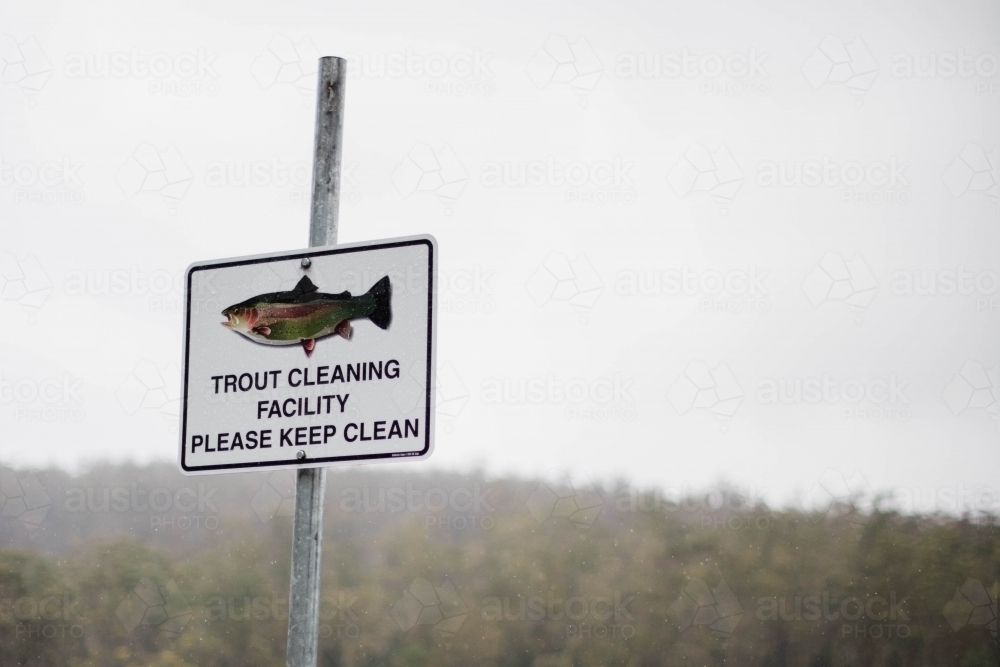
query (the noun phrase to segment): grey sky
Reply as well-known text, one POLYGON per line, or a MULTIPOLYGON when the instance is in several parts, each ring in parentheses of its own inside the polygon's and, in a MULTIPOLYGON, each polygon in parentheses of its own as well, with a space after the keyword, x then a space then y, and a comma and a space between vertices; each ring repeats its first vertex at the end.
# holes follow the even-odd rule
POLYGON ((0 213, 0 320, 5 324, 0 359, 0 457, 5 465, 76 465, 97 459, 175 459, 182 274, 189 262, 306 246, 316 56, 349 57, 342 242, 431 232, 442 247, 439 428, 434 458, 424 466, 540 474, 552 467, 676 489, 702 488, 724 478, 780 502, 810 491, 824 478, 889 490, 946 510, 948 493, 973 499, 970 506, 1000 509, 996 480, 1000 299, 997 204, 1000 34, 993 4, 821 3, 520 3, 486 8, 465 3, 184 3, 26 3, 0 7, 0 213))

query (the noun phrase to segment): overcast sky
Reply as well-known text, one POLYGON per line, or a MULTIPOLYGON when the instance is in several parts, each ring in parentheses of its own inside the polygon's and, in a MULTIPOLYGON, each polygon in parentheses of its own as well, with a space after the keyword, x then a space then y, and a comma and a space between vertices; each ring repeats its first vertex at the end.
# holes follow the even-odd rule
POLYGON ((975 508, 1000 508, 998 442, 1000 300, 997 185, 1000 112, 1000 8, 990 2, 702 3, 263 3, 8 2, 0 6, 0 215, 0 341, 0 465, 75 467, 94 460, 176 460, 183 270, 191 262, 306 246, 317 56, 349 58, 340 239, 343 243, 430 232, 440 243, 438 436, 430 467, 541 474, 552 468, 680 490, 728 480, 774 502, 846 484, 921 496, 926 508, 946 508, 949 492, 975 508))

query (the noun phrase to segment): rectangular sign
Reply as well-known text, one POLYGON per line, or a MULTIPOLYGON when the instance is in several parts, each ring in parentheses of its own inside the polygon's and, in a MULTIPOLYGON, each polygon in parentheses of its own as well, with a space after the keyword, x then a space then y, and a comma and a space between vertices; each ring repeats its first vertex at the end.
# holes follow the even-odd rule
POLYGON ((179 464, 186 475, 267 469, 334 466, 429 457, 433 448, 434 418, 437 246, 433 236, 417 236, 191 264, 186 273, 184 346, 179 464))

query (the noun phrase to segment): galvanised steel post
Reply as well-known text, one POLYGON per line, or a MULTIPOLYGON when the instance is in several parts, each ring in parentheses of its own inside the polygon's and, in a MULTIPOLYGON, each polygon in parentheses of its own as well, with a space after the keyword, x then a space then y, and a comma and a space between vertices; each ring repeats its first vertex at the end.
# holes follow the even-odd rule
MULTIPOLYGON (((290 585, 287 649, 287 667, 315 667, 317 663, 320 597, 321 557, 326 468, 310 467, 297 470, 290 585)), ((319 62, 309 243, 310 247, 334 245, 337 240, 345 84, 347 61, 336 57, 322 57, 319 62)), ((303 259, 303 268, 308 269, 309 261, 303 259)))

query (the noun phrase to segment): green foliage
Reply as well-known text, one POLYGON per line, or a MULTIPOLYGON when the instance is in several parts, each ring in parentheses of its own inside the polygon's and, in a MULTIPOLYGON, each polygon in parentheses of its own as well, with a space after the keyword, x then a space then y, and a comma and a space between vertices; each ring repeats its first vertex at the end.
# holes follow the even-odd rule
MULTIPOLYGON (((930 666, 998 665, 997 643, 987 624, 997 602, 970 611, 952 602, 960 588, 995 596, 1000 570, 1000 536, 989 517, 904 516, 888 510, 862 514, 835 507, 821 513, 757 506, 718 510, 700 499, 649 502, 624 488, 600 489, 600 512, 578 515, 537 501, 546 495, 535 481, 438 474, 431 476, 355 472, 331 474, 324 529, 320 659, 324 666, 650 667, 691 665, 930 666), (477 490, 488 492, 479 507, 438 499, 471 497, 477 490), (392 505, 396 488, 421 501, 392 505)), ((117 514, 96 502, 81 511, 80 498, 119 485, 176 490, 198 486, 164 468, 145 469, 95 469, 76 479, 55 471, 40 475, 54 506, 36 539, 23 538, 15 521, 2 525, 0 538, 18 545, 0 549, 0 665, 95 667, 266 667, 284 665, 291 519, 275 503, 261 511, 262 488, 280 481, 263 474, 216 477, 201 510, 156 512, 136 506, 117 514), (214 527, 181 528, 176 516, 215 517, 214 527)))

